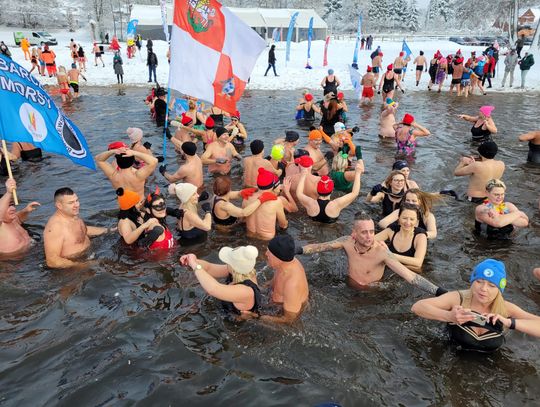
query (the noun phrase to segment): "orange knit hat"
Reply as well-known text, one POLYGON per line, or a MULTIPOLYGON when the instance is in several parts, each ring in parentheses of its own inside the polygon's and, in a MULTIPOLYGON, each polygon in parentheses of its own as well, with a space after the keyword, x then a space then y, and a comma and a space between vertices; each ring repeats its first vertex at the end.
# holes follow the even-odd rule
POLYGON ((127 210, 135 206, 141 199, 141 198, 137 193, 130 190, 124 189, 119 187, 116 191, 118 202, 121 210, 127 210))
POLYGON ((317 129, 316 129, 309 132, 309 140, 320 140, 323 138, 322 135, 321 131, 317 129))

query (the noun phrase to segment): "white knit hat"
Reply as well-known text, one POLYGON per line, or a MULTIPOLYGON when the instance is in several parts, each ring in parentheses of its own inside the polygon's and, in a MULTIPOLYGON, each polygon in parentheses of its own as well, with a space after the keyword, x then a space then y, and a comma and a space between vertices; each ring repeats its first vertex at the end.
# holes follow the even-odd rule
POLYGON ((197 188, 195 185, 188 183, 179 183, 177 184, 170 184, 168 190, 171 195, 176 195, 179 200, 183 203, 188 202, 191 197, 197 192, 197 188))
POLYGON ((253 246, 249 245, 247 246, 241 246, 236 248, 224 247, 220 250, 218 256, 221 261, 231 266, 235 273, 246 275, 253 271, 255 266, 258 253, 258 249, 253 246))
POLYGON ((141 129, 139 128, 133 128, 129 127, 131 128, 127 128, 126 132, 128 135, 132 143, 135 143, 141 140, 143 136, 143 133, 141 129))

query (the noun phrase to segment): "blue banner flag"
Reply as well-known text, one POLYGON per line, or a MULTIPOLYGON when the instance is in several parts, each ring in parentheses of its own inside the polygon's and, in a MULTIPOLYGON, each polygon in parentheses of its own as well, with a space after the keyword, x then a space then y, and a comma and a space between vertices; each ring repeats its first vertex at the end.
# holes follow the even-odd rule
POLYGON ((313 23, 314 19, 315 18, 311 17, 309 22, 308 33, 308 46, 307 57, 309 61, 310 55, 310 51, 312 38, 313 36, 313 23))
POLYGON ((0 111, 0 139, 15 142, 28 142, 48 152, 64 155, 75 163, 95 170, 95 164, 86 142, 81 132, 55 105, 52 99, 43 88, 37 79, 24 68, 4 55, 0 55, 0 102, 2 107, 0 111))
POLYGON ((279 41, 280 33, 278 28, 277 27, 273 29, 272 37, 274 42, 278 42, 279 41))
POLYGON ((404 38, 402 46, 402 51, 404 51, 406 55, 405 54, 405 58, 409 57, 412 53, 412 52, 409 47, 404 38))
POLYGON ((291 42, 295 24, 297 18, 299 14, 299 12, 295 12, 291 17, 291 18, 287 34, 286 55, 286 61, 287 63, 290 59, 290 42, 291 42))
POLYGON ((132 19, 134 20, 129 21, 127 28, 127 38, 134 38, 135 36, 138 23, 138 20, 136 19, 132 19))
POLYGON ((358 56, 359 44, 361 36, 361 35, 362 15, 359 16, 358 24, 356 40, 353 57, 353 67, 357 68, 358 60, 358 56))

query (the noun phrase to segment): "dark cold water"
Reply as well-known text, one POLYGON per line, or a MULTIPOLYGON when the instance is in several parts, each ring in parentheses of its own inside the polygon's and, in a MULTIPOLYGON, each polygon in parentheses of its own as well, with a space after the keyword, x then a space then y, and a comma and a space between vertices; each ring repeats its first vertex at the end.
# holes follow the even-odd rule
MULTIPOLYGON (((179 254, 191 250, 208 260, 217 260, 217 251, 221 246, 246 244, 241 227, 228 234, 212 231, 207 243, 162 256, 130 251, 120 244, 116 234, 94 239, 93 251, 98 263, 86 271, 51 271, 45 267, 42 241, 32 248, 28 256, 20 261, 0 262, 0 406, 310 406, 330 400, 345 406, 437 406, 509 406, 538 405, 540 397, 540 340, 513 331, 501 351, 490 355, 464 354, 448 344, 443 324, 419 319, 410 312, 411 305, 425 295, 388 272, 381 286, 360 292, 346 286, 346 258, 341 252, 300 257, 307 270, 311 293, 308 307, 294 326, 268 326, 255 321, 239 323, 224 320, 218 302, 206 296, 192 275, 177 264, 179 254)), ((509 284, 504 296, 529 311, 540 315, 540 284, 531 277, 532 267, 540 265, 540 221, 538 208, 540 168, 526 164, 527 147, 516 140, 518 134, 538 127, 539 95, 491 95, 457 99, 428 92, 400 95, 400 115, 409 111, 434 134, 420 142, 411 177, 425 190, 455 189, 464 192, 468 180, 454 178, 452 172, 461 154, 471 152, 469 124, 454 117, 461 113, 475 114, 480 104, 495 104, 494 117, 499 130, 500 157, 506 162, 507 201, 514 202, 531 217, 531 227, 519 231, 513 242, 489 242, 473 236, 473 205, 452 200, 435 208, 439 231, 437 240, 429 244, 423 275, 449 289, 466 288, 472 265, 488 256, 506 261, 509 284)), ((43 163, 21 165, 17 176, 20 201, 40 200, 42 207, 31 216, 27 227, 39 240, 47 219, 53 213, 52 194, 58 187, 73 186, 81 201, 81 215, 90 225, 115 226, 117 206, 112 187, 101 173, 74 166, 67 158, 49 155, 43 163)), ((161 142, 143 104, 144 89, 87 88, 80 99, 64 108, 83 131, 94 154, 103 151, 109 142, 126 138, 125 129, 130 126, 141 127, 158 150, 161 142)), ((363 202, 372 185, 383 180, 393 162, 394 144, 380 142, 377 136, 378 106, 359 110, 351 100, 350 125, 359 123, 367 172, 362 181, 361 198, 343 213, 338 224, 319 226, 300 214, 291 215, 289 231, 300 244, 329 240, 349 232, 354 212, 364 208, 376 217, 380 210, 363 202)), ((251 140, 257 137, 269 142, 284 130, 296 127, 293 109, 299 94, 286 92, 248 91, 239 106, 251 140)), ((251 241, 261 250, 259 266, 263 282, 273 275, 264 262, 265 244, 251 241)), ((163 178, 157 173, 148 183, 166 186, 163 178)), ((170 148, 168 161, 175 170, 176 159, 170 148)), ((238 185, 240 170, 233 170, 238 185)))

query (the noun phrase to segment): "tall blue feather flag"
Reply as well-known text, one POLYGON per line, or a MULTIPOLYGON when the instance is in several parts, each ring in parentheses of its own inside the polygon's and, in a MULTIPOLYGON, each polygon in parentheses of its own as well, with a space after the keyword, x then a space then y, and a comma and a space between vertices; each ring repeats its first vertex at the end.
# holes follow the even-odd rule
POLYGON ((359 43, 360 41, 361 35, 362 15, 359 16, 358 24, 356 40, 354 52, 353 57, 353 67, 357 68, 358 58, 359 43))
POLYGON ((405 40, 406 39, 403 39, 402 50, 403 51, 406 53, 405 58, 409 57, 412 53, 412 52, 409 47, 405 40))
POLYGON ((290 59, 290 45, 292 38, 293 33, 296 20, 299 14, 299 12, 295 12, 291 17, 290 23, 288 29, 287 35, 286 54, 286 61, 288 62, 290 59))

